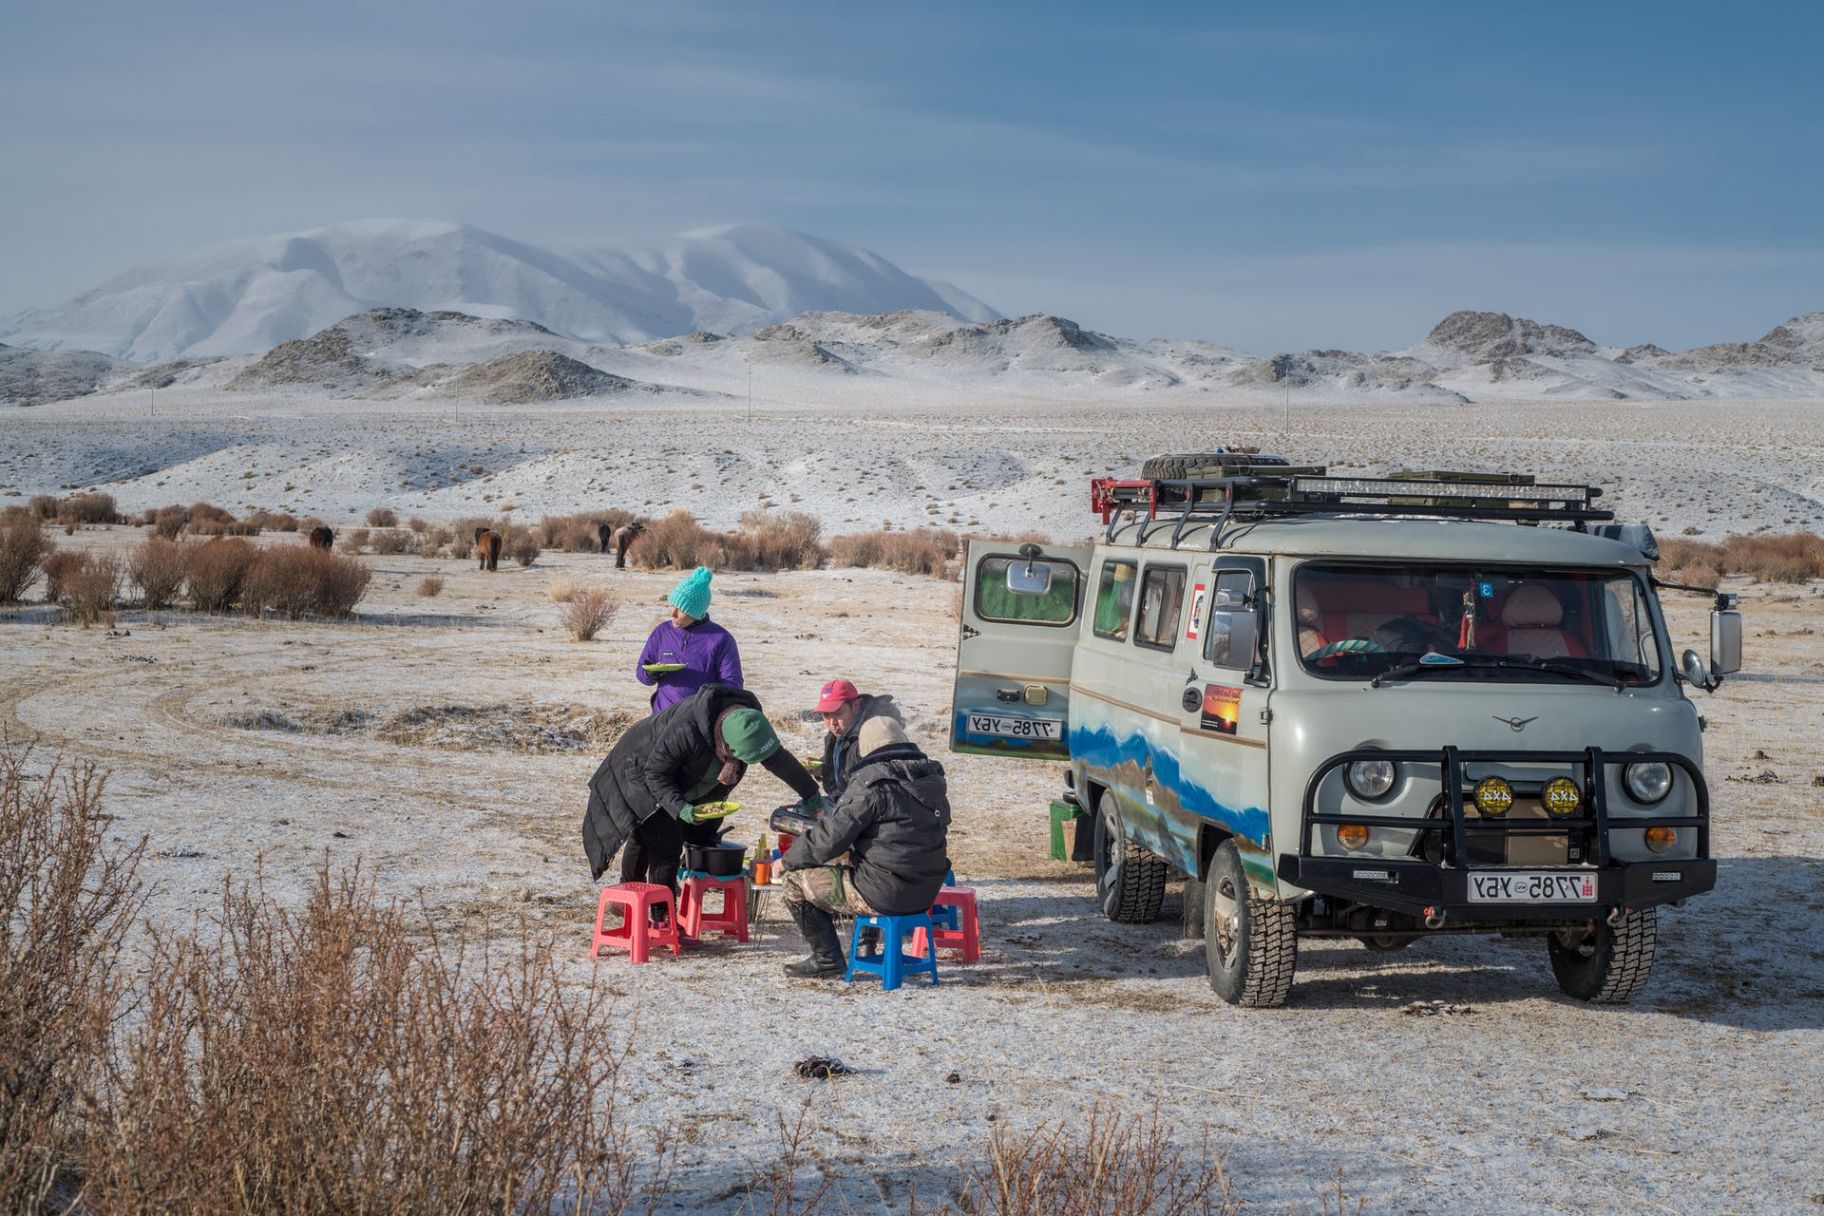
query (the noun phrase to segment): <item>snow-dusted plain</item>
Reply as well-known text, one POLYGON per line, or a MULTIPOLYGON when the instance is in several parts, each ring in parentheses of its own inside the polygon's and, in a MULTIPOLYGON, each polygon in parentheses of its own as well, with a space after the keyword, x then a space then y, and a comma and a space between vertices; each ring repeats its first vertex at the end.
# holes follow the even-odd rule
MULTIPOLYGON (((951 584, 863 571, 719 576, 715 614, 739 636, 749 680, 801 753, 815 748, 817 730, 794 715, 837 672, 906 704, 914 737, 945 762, 951 776, 956 870, 981 896, 986 955, 979 967, 945 966, 938 990, 806 985, 778 972, 800 947, 775 909, 748 946, 713 946, 639 967, 587 958, 595 898, 578 842, 585 781, 605 744, 565 746, 643 711, 630 668, 673 575, 614 572, 599 555, 545 555, 534 567, 481 575, 470 562, 373 557, 374 591, 350 625, 123 614, 124 636, 52 624, 38 606, 0 613, 0 719, 8 733, 105 764, 118 838, 148 837, 155 918, 181 924, 214 908, 223 874, 249 875, 259 857, 274 893, 295 899, 318 861, 365 864, 387 894, 422 895, 438 928, 529 925, 557 933, 576 981, 605 977, 634 1042, 622 1112, 635 1129, 684 1125, 675 1211, 741 1212, 744 1182, 774 1157, 774 1117, 809 1107, 816 1166, 839 1177, 851 1211, 904 1211, 914 1186, 929 1204, 994 1128, 1076 1117, 1094 1105, 1160 1114, 1191 1143, 1206 1129, 1254 1212, 1316 1213, 1336 1179, 1380 1213, 1800 1213, 1819 1195, 1817 1060, 1824 1051, 1824 955, 1815 932, 1824 886, 1824 765, 1819 764, 1819 588, 1745 587, 1748 670, 1704 700, 1720 889, 1664 916, 1656 975, 1635 1005, 1595 1009, 1558 996, 1540 943, 1445 938, 1387 957, 1345 942, 1306 945, 1289 1006, 1269 1012, 1228 1008, 1207 989, 1199 944, 1178 937, 1174 899, 1159 924, 1121 927, 1099 919, 1086 873, 1045 858, 1045 805, 1060 781, 1058 766, 953 756, 943 748, 955 630, 951 584), (573 644, 558 627, 547 587, 558 578, 613 585, 625 604, 595 644, 573 644), (800 1082, 790 1064, 810 1054, 838 1055, 860 1073, 831 1082, 800 1082), (432 572, 448 580, 436 600, 413 591, 432 572)), ((1701 644, 1702 601, 1669 599, 1676 645, 1701 644)), ((57 537, 59 544, 124 549, 138 531, 116 527, 57 537)), ((761 809, 788 797, 761 772, 742 800, 761 809)), ((1081 479, 1047 493, 1079 504, 1081 479)), ((758 817, 744 813, 737 835, 759 834, 758 817)))

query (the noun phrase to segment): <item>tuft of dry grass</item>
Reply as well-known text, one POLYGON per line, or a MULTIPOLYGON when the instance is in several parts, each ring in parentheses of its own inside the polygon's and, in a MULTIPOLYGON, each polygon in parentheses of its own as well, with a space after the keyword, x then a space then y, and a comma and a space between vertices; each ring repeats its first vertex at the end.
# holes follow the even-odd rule
POLYGON ((618 598, 606 589, 598 587, 586 587, 574 591, 559 613, 560 619, 575 641, 590 642, 606 624, 618 606, 618 598))
POLYGON ((21 512, 0 522, 0 602, 18 602, 48 558, 55 552, 56 545, 43 534, 39 520, 30 512, 21 512))
POLYGON ((203 612, 224 612, 234 607, 240 600, 243 582, 258 553, 257 547, 245 539, 218 537, 193 548, 187 556, 185 587, 193 609, 203 612))
POLYGON ((148 611, 167 608, 176 598, 184 583, 188 553, 185 545, 155 534, 147 538, 132 551, 127 567, 127 576, 140 590, 144 606, 148 611))
POLYGON ((263 549, 246 572, 241 595, 242 610, 256 616, 274 612, 295 620, 307 616, 339 617, 350 615, 367 590, 373 572, 361 561, 303 545, 285 545, 263 549))
POLYGON ((427 576, 420 581, 417 588, 417 594, 424 598, 434 598, 440 595, 445 586, 445 579, 440 576, 427 576))
POLYGON ((1660 539, 1659 569, 1672 581, 1711 582, 1731 574, 1745 574, 1761 582, 1800 583, 1824 577, 1824 537, 1806 531, 1782 534, 1730 535, 1715 543, 1681 538, 1660 539))
POLYGON ((578 586, 569 575, 558 575, 548 584, 547 589, 549 597, 554 603, 563 604, 571 602, 578 590, 578 586))
POLYGON ((61 1201, 75 1191, 87 1116, 102 1085, 110 1032, 124 1009, 131 967, 122 964, 120 947, 144 905, 137 872, 145 841, 127 847, 107 843, 116 826, 102 808, 104 780, 92 766, 54 758, 43 773, 36 771, 31 750, 0 739, 0 1209, 11 1213, 79 1209, 61 1201))
POLYGON ((955 532, 941 529, 922 528, 909 531, 871 531, 835 537, 830 542, 830 558, 833 565, 843 567, 881 568, 916 575, 943 577, 949 562, 955 559, 961 546, 961 539, 955 532))

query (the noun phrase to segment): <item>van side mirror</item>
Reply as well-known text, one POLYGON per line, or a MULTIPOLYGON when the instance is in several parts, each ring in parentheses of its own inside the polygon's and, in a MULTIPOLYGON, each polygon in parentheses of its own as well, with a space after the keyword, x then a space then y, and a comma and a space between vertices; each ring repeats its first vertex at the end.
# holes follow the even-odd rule
POLYGON ((1713 676, 1718 678, 1741 671, 1742 664, 1742 624, 1740 612, 1731 607, 1719 607, 1710 613, 1710 652, 1709 669, 1713 676))
POLYGON ((1713 691, 1717 686, 1703 660, 1695 650, 1688 649, 1683 652, 1681 663, 1681 671, 1684 679, 1693 686, 1704 689, 1706 692, 1713 691))

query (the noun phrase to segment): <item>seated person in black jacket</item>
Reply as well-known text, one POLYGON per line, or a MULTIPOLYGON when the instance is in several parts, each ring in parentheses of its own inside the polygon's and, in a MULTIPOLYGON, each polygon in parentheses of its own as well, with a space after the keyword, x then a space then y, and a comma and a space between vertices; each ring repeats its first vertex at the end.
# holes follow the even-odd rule
POLYGON ((718 839, 715 823, 696 823, 695 811, 700 805, 725 799, 753 763, 759 763, 798 794, 813 811, 822 804, 818 787, 803 765, 782 747, 753 693, 728 685, 710 684, 628 729, 590 780, 590 796, 582 827, 592 878, 599 879, 623 844, 621 881, 646 881, 678 888, 677 875, 684 842, 708 844, 718 839))
POLYGON ((811 958, 786 965, 786 974, 798 977, 840 976, 845 971, 845 955, 830 912, 844 911, 860 915, 903 915, 928 911, 950 868, 946 848, 950 812, 943 769, 909 741, 902 726, 892 717, 880 716, 863 722, 857 738, 857 762, 839 797, 783 857, 783 894, 789 911, 811 950, 811 958), (845 852, 849 863, 835 864, 845 852))

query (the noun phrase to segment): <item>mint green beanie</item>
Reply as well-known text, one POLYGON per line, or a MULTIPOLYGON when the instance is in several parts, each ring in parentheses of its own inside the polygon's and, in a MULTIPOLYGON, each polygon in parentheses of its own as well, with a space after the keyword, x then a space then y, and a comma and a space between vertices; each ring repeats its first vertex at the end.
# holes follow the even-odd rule
POLYGON ((694 618, 702 619, 707 616, 711 596, 710 585, 712 573, 708 567, 699 566, 673 589, 668 598, 668 604, 694 618))

